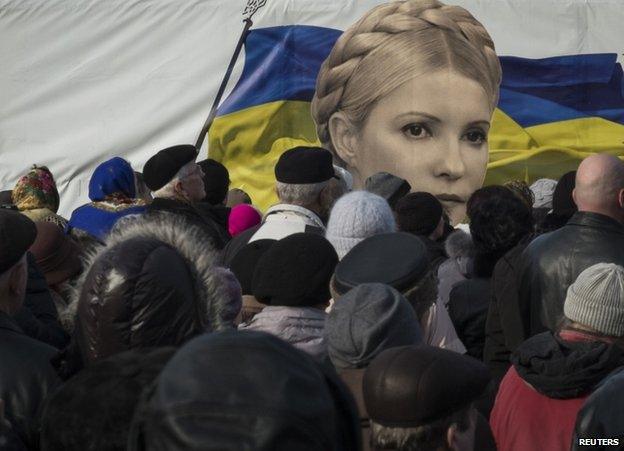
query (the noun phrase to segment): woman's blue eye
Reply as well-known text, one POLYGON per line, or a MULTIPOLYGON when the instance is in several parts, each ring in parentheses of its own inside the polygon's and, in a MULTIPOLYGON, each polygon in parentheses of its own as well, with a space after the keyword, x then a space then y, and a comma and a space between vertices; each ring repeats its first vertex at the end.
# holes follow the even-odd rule
POLYGON ((479 144, 483 143, 487 141, 487 135, 482 131, 474 130, 466 133, 465 136, 466 140, 474 144, 479 144))
POLYGON ((412 137, 419 138, 425 137, 429 135, 429 133, 427 129, 422 125, 418 124, 409 124, 403 128, 404 133, 405 133, 412 137))

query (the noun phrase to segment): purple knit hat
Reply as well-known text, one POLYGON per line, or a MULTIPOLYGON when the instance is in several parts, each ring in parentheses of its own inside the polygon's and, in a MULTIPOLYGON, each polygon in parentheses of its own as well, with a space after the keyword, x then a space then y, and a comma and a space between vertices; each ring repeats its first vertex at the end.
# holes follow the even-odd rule
POLYGON ((231 236, 234 237, 239 234, 260 223, 262 218, 260 213, 252 206, 247 204, 239 204, 232 208, 228 221, 228 230, 231 236))

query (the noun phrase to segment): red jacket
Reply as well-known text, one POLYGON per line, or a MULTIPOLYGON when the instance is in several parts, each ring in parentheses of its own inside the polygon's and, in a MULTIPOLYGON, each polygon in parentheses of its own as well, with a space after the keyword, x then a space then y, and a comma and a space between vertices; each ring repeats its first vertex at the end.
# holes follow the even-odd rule
POLYGON ((546 333, 535 336, 522 344, 512 359, 514 364, 507 372, 501 383, 490 418, 490 424, 499 451, 569 451, 577 414, 585 400, 598 382, 623 363, 622 351, 609 343, 605 343, 590 334, 573 330, 562 330, 558 336, 546 333))
POLYGON ((569 399, 553 399, 539 393, 529 386, 525 381, 521 379, 514 367, 511 367, 501 383, 490 418, 490 423, 497 446, 499 451, 569 451, 576 418, 578 412, 587 396, 569 399))

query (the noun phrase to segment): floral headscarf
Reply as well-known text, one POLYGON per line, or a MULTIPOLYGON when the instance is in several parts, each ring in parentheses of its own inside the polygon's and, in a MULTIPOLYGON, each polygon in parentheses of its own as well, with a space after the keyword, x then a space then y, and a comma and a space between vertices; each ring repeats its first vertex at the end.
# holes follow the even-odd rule
POLYGON ((29 173, 19 179, 12 192, 12 199, 14 204, 20 211, 24 211, 44 208, 56 213, 59 206, 59 194, 53 176, 46 166, 38 167, 34 166, 29 173))

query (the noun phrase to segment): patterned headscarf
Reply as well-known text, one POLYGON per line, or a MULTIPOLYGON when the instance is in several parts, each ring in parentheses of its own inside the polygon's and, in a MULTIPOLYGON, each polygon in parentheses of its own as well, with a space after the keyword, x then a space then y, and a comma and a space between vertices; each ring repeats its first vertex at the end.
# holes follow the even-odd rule
POLYGON ((19 179, 14 188, 12 194, 12 199, 14 204, 20 211, 24 211, 44 208, 56 213, 59 206, 59 194, 53 176, 47 167, 43 166, 40 167, 34 166, 29 173, 19 179))
POLYGON ((130 164, 122 158, 115 157, 100 164, 95 170, 91 178, 89 185, 89 197, 93 202, 106 201, 118 201, 122 202, 134 199, 136 192, 134 172, 130 164))

